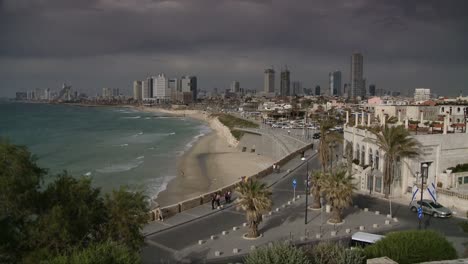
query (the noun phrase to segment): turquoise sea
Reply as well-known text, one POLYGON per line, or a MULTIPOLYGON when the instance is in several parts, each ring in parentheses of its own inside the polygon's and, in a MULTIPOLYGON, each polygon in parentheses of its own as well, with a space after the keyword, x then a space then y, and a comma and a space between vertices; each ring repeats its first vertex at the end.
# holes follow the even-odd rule
MULTIPOLYGON (((0 102, 0 137, 6 137, 13 143, 27 146, 31 152, 37 156, 39 165, 48 169, 52 175, 64 170, 76 176, 84 175, 92 177, 94 185, 100 187, 106 192, 123 185, 129 185, 132 189, 144 190, 149 197, 154 197, 165 188, 168 182, 177 175, 176 163, 178 158, 185 151, 201 136, 210 131, 209 127, 195 120, 184 118, 169 117, 152 113, 140 112, 130 108, 96 107, 87 107, 28 103, 0 102)), ((46 183, 52 179, 45 179, 46 183)))

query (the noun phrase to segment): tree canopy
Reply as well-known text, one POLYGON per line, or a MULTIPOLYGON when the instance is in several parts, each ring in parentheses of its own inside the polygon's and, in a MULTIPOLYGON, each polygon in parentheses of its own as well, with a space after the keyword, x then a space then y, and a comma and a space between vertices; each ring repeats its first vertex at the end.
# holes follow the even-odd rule
MULTIPOLYGON (((112 254, 113 250, 102 250, 106 248, 115 249, 119 252, 137 252, 144 241, 140 231, 147 220, 148 206, 144 195, 140 192, 131 192, 124 187, 107 195, 103 195, 100 189, 93 187, 91 179, 86 177, 75 178, 65 172, 55 176, 53 181, 45 187, 42 182, 47 175, 47 170, 39 167, 34 156, 25 147, 13 145, 3 139, 0 143, 0 263, 38 263, 55 258, 65 258, 99 252, 108 252, 112 254)), ((117 263, 135 263, 132 256, 130 261, 117 263)))

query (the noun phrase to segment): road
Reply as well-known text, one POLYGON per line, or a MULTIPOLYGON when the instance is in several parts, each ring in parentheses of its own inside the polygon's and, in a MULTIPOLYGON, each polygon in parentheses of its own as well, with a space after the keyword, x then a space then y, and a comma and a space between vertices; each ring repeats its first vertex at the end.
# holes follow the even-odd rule
MULTIPOLYGON (((235 226, 240 226, 245 220, 244 212, 237 211, 233 206, 213 214, 147 237, 147 244, 142 251, 143 263, 172 263, 178 260, 182 257, 185 259, 189 258, 193 263, 204 263, 208 252, 194 252, 188 255, 181 256, 181 252, 188 247, 197 244, 199 239, 205 239, 211 235, 220 233, 224 230, 228 230, 235 226)), ((273 208, 277 207, 285 203, 292 198, 292 179, 297 179, 297 185, 296 194, 303 194, 305 186, 304 181, 306 173, 306 165, 303 164, 272 187, 272 192, 273 208)), ((457 218, 443 219, 435 219, 429 216, 424 216, 423 228, 436 230, 442 233, 455 243, 458 251, 462 251, 462 242, 467 240, 467 236, 462 232, 458 224, 462 220, 457 218)), ((418 229, 418 222, 416 214, 410 211, 407 205, 392 203, 393 216, 398 218, 400 224, 398 230, 414 229, 418 229)), ((361 208, 369 208, 370 211, 379 211, 383 214, 389 214, 389 206, 388 201, 364 195, 356 194, 353 198, 353 202, 361 208)), ((309 170, 316 170, 320 168, 320 164, 317 158, 313 158, 308 163, 309 170)), ((260 232, 267 232, 271 225, 281 225, 281 223, 276 223, 272 222, 260 227, 260 232)), ((234 258, 225 259, 218 263, 234 262, 242 260, 242 257, 232 257, 234 258)), ((279 212, 281 214, 288 214, 287 210, 279 212)), ((217 263, 215 260, 208 263, 217 263)))

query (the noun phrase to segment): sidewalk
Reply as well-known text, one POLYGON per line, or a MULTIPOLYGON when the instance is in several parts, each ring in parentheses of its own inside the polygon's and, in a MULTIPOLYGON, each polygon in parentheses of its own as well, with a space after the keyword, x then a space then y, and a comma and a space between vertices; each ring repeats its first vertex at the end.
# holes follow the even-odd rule
MULTIPOLYGON (((225 205, 222 205, 221 209, 212 210, 210 202, 191 209, 184 211, 164 220, 163 222, 159 221, 155 221, 150 223, 143 228, 142 232, 144 236, 152 235, 195 220, 207 216, 218 213, 234 206, 237 197, 234 191, 232 197, 233 203, 225 205)), ((305 162, 296 158, 281 167, 279 173, 273 173, 261 179, 260 181, 267 184, 268 188, 272 186, 280 180, 288 175, 305 162)), ((310 160, 316 156, 316 150, 310 150, 305 153, 306 157, 310 160)))

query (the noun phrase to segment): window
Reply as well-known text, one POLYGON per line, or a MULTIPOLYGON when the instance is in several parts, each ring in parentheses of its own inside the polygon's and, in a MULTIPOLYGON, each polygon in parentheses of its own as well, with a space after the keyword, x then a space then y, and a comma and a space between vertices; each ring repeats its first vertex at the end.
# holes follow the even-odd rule
POLYGON ((379 152, 380 151, 376 150, 375 161, 375 166, 374 164, 375 169, 377 169, 378 171, 379 167, 379 152))
POLYGON ((362 146, 361 155, 361 160, 360 164, 362 165, 366 165, 364 164, 365 162, 365 148, 366 147, 362 146))
POLYGON ((445 108, 443 106, 441 109, 442 114, 443 113, 445 113, 445 108))
POLYGON ((380 193, 382 188, 382 177, 375 177, 375 192, 376 192, 380 193))
POLYGON ((373 157, 373 152, 372 148, 369 148, 369 165, 372 165, 372 167, 374 162, 373 157))
POLYGON ((457 109, 458 114, 459 113, 460 113, 461 110, 459 106, 457 109))

